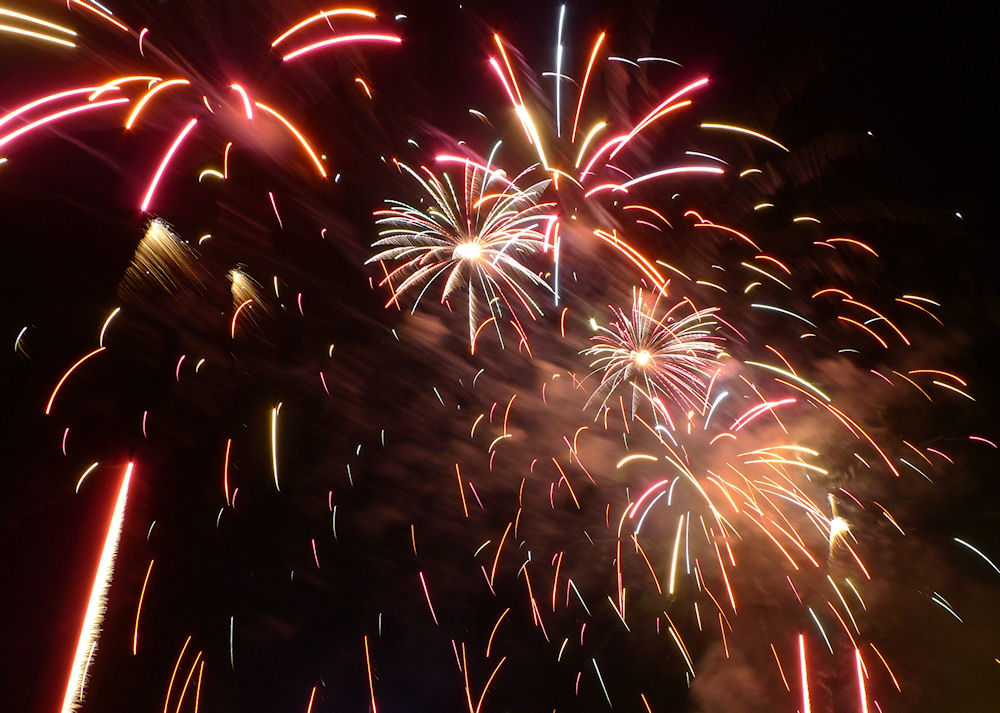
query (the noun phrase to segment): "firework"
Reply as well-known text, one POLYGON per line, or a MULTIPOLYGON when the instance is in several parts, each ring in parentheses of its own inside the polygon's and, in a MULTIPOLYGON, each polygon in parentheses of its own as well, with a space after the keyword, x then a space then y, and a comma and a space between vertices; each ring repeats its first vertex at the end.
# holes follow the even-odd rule
MULTIPOLYGON (((711 163, 681 163, 651 169, 627 149, 655 127, 689 112, 693 96, 708 85, 707 77, 684 83, 640 118, 615 131, 605 119, 586 129, 587 99, 608 36, 601 32, 578 81, 564 73, 561 11, 556 48, 554 123, 546 127, 537 108, 547 102, 524 94, 506 43, 497 35, 491 67, 513 109, 517 127, 555 189, 552 223, 545 236, 553 257, 554 292, 559 293, 558 275, 583 268, 578 252, 569 263, 558 245, 571 220, 587 217, 589 232, 627 261, 634 285, 631 309, 614 308, 608 327, 589 319, 594 335, 582 353, 599 384, 577 380, 577 364, 568 364, 541 388, 546 405, 546 388, 569 383, 587 392, 609 442, 619 436, 625 449, 617 466, 633 493, 623 495, 585 466, 579 442, 589 425, 564 438, 569 464, 586 476, 604 504, 600 525, 618 532, 605 561, 614 574, 611 592, 566 581, 565 616, 557 613, 559 574, 571 566, 565 549, 552 546, 552 616, 542 615, 530 547, 545 548, 523 532, 533 530, 522 495, 529 475, 520 481, 516 511, 480 545, 494 560, 482 572, 494 592, 505 542, 513 535, 530 554, 514 568, 528 591, 530 625, 553 643, 563 636, 558 663, 580 619, 579 647, 588 625, 597 625, 592 600, 605 598, 625 631, 654 628, 677 651, 692 678, 698 670, 691 629, 715 631, 725 657, 748 626, 741 614, 741 583, 751 580, 800 610, 812 631, 798 634, 803 705, 812 707, 805 654, 808 638, 827 648, 836 665, 858 670, 859 704, 866 710, 874 687, 897 681, 864 622, 867 592, 878 575, 867 560, 874 546, 864 539, 886 521, 902 533, 894 515, 843 474, 901 477, 901 463, 930 478, 907 459, 907 447, 931 464, 932 447, 917 448, 899 434, 872 426, 866 407, 829 373, 855 374, 871 382, 866 388, 913 388, 931 400, 924 383, 971 399, 960 377, 933 369, 860 369, 866 358, 908 360, 912 339, 900 328, 905 317, 879 305, 879 295, 860 298, 845 268, 843 285, 815 290, 813 268, 849 251, 865 259, 880 257, 868 243, 829 231, 818 216, 794 215, 789 224, 826 232, 822 239, 809 238, 816 255, 796 262, 757 233, 687 208, 679 211, 642 201, 644 183, 701 174, 752 185, 762 168, 729 169, 748 154, 718 156, 690 149, 682 153, 711 163), (691 250, 686 234, 709 236, 713 248, 691 250), (561 109, 571 83, 576 94, 570 125, 561 109), (632 477, 633 464, 657 464, 656 476, 632 477), (652 622, 648 605, 652 589, 665 597, 652 622), (866 652, 876 652, 888 678, 875 675, 866 652), (665 310, 656 307, 671 294, 681 294, 665 310), (773 561, 762 567, 759 552, 768 550, 773 561), (684 281, 669 286, 668 272, 684 281), (640 234, 658 233, 655 245, 640 234), (571 591, 583 609, 571 606, 571 591)), ((494 478, 527 470, 536 479, 546 448, 512 426, 522 391, 495 395, 471 425, 470 438, 485 438, 488 469, 494 478), (540 455, 524 462, 508 450, 516 442, 515 450, 537 446, 540 455)), ((790 154, 792 149, 762 132, 728 123, 703 121, 696 128, 754 146, 756 152, 790 154)), ((587 511, 565 462, 551 458, 555 470, 548 488, 549 517, 558 517, 557 493, 565 489, 570 510, 587 511)), ((610 706, 612 699, 597 659, 580 655, 573 695, 588 672, 610 706)), ((787 640, 760 642, 774 657, 785 688, 792 692, 785 673, 795 654, 787 640)), ((573 313, 590 306, 567 294, 559 334, 566 340, 580 339, 573 313)), ((460 474, 472 464, 455 465, 463 519, 471 516, 465 492, 477 493, 474 483, 460 474)), ((894 301, 938 319, 934 300, 906 294, 894 301)), ((930 600, 960 620, 952 605, 936 592, 930 600)), ((564 395, 552 419, 566 419, 564 395)), ((767 200, 754 206, 754 213, 775 207, 767 200)), ((489 651, 505 610, 490 635, 489 651)), ((641 68, 639 61, 608 58, 641 68)), ((585 538, 600 552, 590 529, 585 538)))
MULTIPOLYGON (((753 224, 781 203, 774 191, 802 147, 735 124, 695 119, 694 102, 710 85, 706 77, 668 78, 669 90, 616 94, 642 103, 634 119, 595 100, 611 72, 683 71, 666 58, 609 56, 614 37, 601 31, 571 78, 561 7, 556 34, 553 100, 529 94, 511 45, 496 35, 486 79, 498 78, 526 153, 510 175, 459 142, 427 164, 391 162, 412 191, 373 214, 377 236, 365 262, 389 309, 420 307, 467 321, 471 355, 449 355, 421 329, 396 330, 365 313, 351 289, 362 282, 296 262, 297 243, 296 196, 258 195, 267 222, 281 237, 267 256, 260 242, 216 265, 229 290, 198 289, 198 298, 168 305, 135 330, 146 286, 180 294, 214 272, 192 268, 199 255, 162 219, 149 220, 119 290, 125 308, 106 306, 96 348, 72 364, 52 390, 45 413, 68 418, 69 392, 166 335, 152 371, 130 364, 144 378, 125 435, 171 464, 178 445, 207 454, 211 477, 178 495, 206 520, 150 522, 146 540, 178 524, 217 538, 197 559, 219 546, 226 568, 238 569, 247 532, 262 519, 277 518, 283 531, 252 557, 244 582, 265 582, 268 605, 290 586, 293 627, 313 616, 300 593, 337 591, 356 632, 322 631, 291 700, 321 711, 330 677, 326 650, 347 649, 354 658, 355 699, 391 709, 399 629, 429 657, 404 664, 421 675, 437 653, 454 657, 453 698, 472 713, 535 704, 563 708, 664 709, 665 692, 712 685, 713 656, 733 670, 748 659, 769 696, 804 711, 825 708, 830 680, 842 681, 854 710, 876 710, 900 683, 879 647, 878 602, 892 577, 893 544, 911 530, 891 495, 954 464, 950 443, 906 434, 876 410, 974 398, 962 377, 920 361, 921 326, 941 325, 939 302, 917 294, 888 295, 863 279, 881 251, 810 214, 753 224), (345 557, 376 551, 365 578, 341 577, 345 557), (684 121, 688 136, 711 137, 713 154, 663 133, 684 121), (476 350, 485 329, 518 349, 476 350), (162 409, 164 428, 147 431, 148 407, 162 409), (332 464, 309 450, 312 438, 339 460, 332 464), (541 320, 547 297, 562 311, 541 320), (118 347, 136 332, 149 343, 118 347), (268 337, 250 345, 247 330, 268 337)), ((198 182, 229 181, 234 147, 261 146, 271 125, 298 151, 298 174, 325 178, 334 172, 310 136, 318 120, 258 100, 275 87, 238 76, 206 78, 169 54, 146 27, 139 32, 97 3, 71 0, 67 7, 137 52, 149 74, 108 77, 35 97, 0 117, 0 159, 6 178, 46 128, 70 126, 75 117, 113 116, 136 146, 157 135, 134 198, 145 214, 157 207, 208 144, 215 158, 198 182)), ((172 615, 179 628, 167 659, 160 625, 163 581, 181 565, 166 551, 134 572, 126 660, 161 669, 165 710, 198 710, 206 662, 234 691, 270 652, 234 650, 288 623, 241 591, 233 603, 213 601, 202 616, 172 615)), ((320 60, 324 48, 401 44, 398 36, 372 31, 375 13, 358 7, 317 11, 281 33, 268 33, 270 63, 282 73, 320 60)), ((64 707, 81 701, 124 515, 131 463, 122 482, 73 664, 64 707)), ((71 53, 91 40, 45 19, 0 9, 0 33, 71 53)), ((935 591, 925 598, 937 614, 962 622, 964 600, 935 591)), ((963 555, 992 574, 1000 570, 986 551, 955 537, 963 555)), ((77 491, 91 484, 97 453, 72 466, 77 491)), ((341 78, 363 103, 377 95, 364 77, 341 78)), ((15 355, 32 346, 27 325, 14 340, 15 355)), ((70 428, 60 429, 62 455, 73 454, 70 428)))
POLYGON ((631 409, 634 416, 640 400, 652 405, 656 420, 668 411, 668 403, 685 410, 704 408, 710 383, 721 368, 719 360, 723 352, 723 340, 715 333, 720 325, 713 317, 718 308, 693 310, 690 301, 682 301, 663 313, 658 314, 656 297, 652 300, 639 289, 634 289, 630 315, 619 308, 611 307, 614 318, 609 327, 601 327, 592 340, 594 344, 582 353, 591 359, 590 367, 600 374, 600 382, 590 401, 600 401, 602 409, 623 385, 631 391, 631 409))
POLYGON ((546 288, 546 283, 524 263, 528 258, 544 250, 547 230, 554 219, 548 212, 552 205, 538 201, 549 182, 544 180, 522 188, 517 185, 521 175, 510 181, 501 170, 469 161, 465 166, 461 201, 446 173, 440 179, 425 167, 420 173, 400 163, 400 169, 417 181, 431 202, 427 209, 396 201, 388 201, 389 208, 374 213, 382 237, 372 245, 379 250, 366 263, 402 263, 386 272, 381 284, 388 285, 393 294, 388 304, 397 303, 402 294, 415 291, 414 310, 432 284, 439 284, 442 304, 462 289, 466 294, 470 345, 474 351, 478 332, 492 322, 502 345, 501 323, 507 317, 526 347, 524 331, 518 320, 515 304, 533 319, 542 312, 528 286, 546 288))

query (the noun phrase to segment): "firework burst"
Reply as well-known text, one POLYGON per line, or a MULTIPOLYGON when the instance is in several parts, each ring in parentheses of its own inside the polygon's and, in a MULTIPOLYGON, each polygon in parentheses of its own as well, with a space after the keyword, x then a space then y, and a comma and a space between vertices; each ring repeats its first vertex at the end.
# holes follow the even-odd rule
MULTIPOLYGON (((93 382, 113 372, 116 383, 103 391, 143 463, 190 452, 212 477, 167 482, 142 468, 152 514, 144 546, 124 538, 128 550, 149 549, 149 564, 123 558, 109 633, 128 615, 132 657, 139 656, 140 627, 159 638, 130 669, 162 677, 165 709, 198 710, 207 661, 209 701, 248 683, 247 699, 267 700, 267 678, 292 682, 307 713, 332 706, 329 663, 353 647, 356 683, 373 711, 401 694, 411 706, 439 709, 455 701, 396 685, 395 650, 408 674, 436 682, 453 652, 469 712, 523 707, 526 696, 545 709, 677 710, 684 705, 664 673, 674 667, 696 698, 713 683, 713 652, 723 652, 735 679, 743 662, 752 659, 761 686, 795 698, 801 711, 835 707, 825 687, 846 669, 862 712, 901 686, 880 651, 879 600, 902 550, 884 543, 903 534, 890 493, 954 465, 948 446, 875 412, 915 400, 973 399, 961 377, 917 362, 912 345, 941 304, 909 292, 894 299, 855 280, 878 253, 835 220, 797 214, 779 235, 776 153, 803 156, 761 133, 726 123, 701 123, 697 129, 737 137, 754 148, 739 154, 651 149, 654 135, 683 116, 709 80, 689 77, 630 117, 593 99, 610 77, 601 65, 642 73, 670 59, 608 57, 604 32, 581 58, 579 82, 565 74, 562 7, 557 35, 554 103, 524 94, 523 67, 497 35, 489 71, 500 79, 514 129, 530 147, 510 175, 472 154, 436 156, 431 167, 394 162, 412 190, 374 213, 379 239, 359 245, 391 308, 419 306, 426 294, 467 322, 473 358, 448 353, 415 328, 379 352, 374 320, 354 301, 356 281, 333 279, 312 246, 293 245, 296 202, 267 197, 281 236, 270 255, 261 240, 229 253, 234 209, 222 211, 217 240, 201 255, 160 219, 150 220, 94 349, 71 364, 53 387, 44 413, 66 420, 61 449, 85 442, 93 382), (180 571, 164 531, 204 548, 185 567, 240 574, 241 548, 273 516, 285 535, 252 554, 253 572, 199 614, 171 613, 178 656, 165 659, 166 573, 180 571), (293 627, 316 632, 333 655, 274 656, 269 638, 286 612, 256 616, 261 568, 275 556, 293 627), (707 200, 646 190, 689 178, 739 193, 741 200, 707 200), (362 629, 351 639, 302 604, 313 587, 362 629), (213 521, 179 518, 156 496, 168 488, 213 521), (519 348, 475 352, 484 329, 519 348), (351 453, 338 479, 323 453, 338 453, 341 444, 351 453), (574 243, 563 255, 564 305, 559 298, 560 231, 574 243), (178 295, 154 311, 141 302, 164 291, 178 295), (540 320, 542 296, 553 297, 562 312, 540 320), (214 274, 228 279, 225 295, 201 282, 214 274), (599 327, 592 307, 612 302, 599 327), (288 529, 286 509, 307 525, 288 529), (418 645, 428 660, 403 654, 418 645)), ((89 1, 71 0, 67 5, 143 58, 145 76, 109 77, 16 103, 0 119, 0 165, 8 176, 47 129, 119 111, 130 141, 159 135, 139 174, 143 212, 162 204, 195 152, 211 145, 215 160, 197 182, 228 182, 236 149, 269 147, 269 128, 295 150, 294 175, 327 176, 327 161, 286 117, 255 99, 274 86, 204 70, 206 56, 180 61, 145 28, 138 32, 89 1)), ((107 534, 67 686, 66 706, 81 702, 86 680, 120 677, 121 658, 98 663, 99 628, 124 514, 131 462, 107 534)), ((340 31, 376 19, 367 9, 321 10, 259 46, 277 68, 323 49, 358 43, 399 43, 395 36, 340 31)), ((71 51, 88 39, 38 18, 0 9, 1 33, 71 51)), ((965 602, 935 593, 929 601, 958 620, 965 602)), ((746 695, 744 709, 778 710, 778 698, 746 695)), ((100 465, 90 443, 76 491, 100 465)), ((955 537, 954 541, 999 571, 987 553, 955 537)), ((25 326, 14 339, 14 353, 24 353, 25 326)))
POLYGON ((652 299, 640 289, 634 289, 630 314, 619 308, 611 307, 614 318, 609 327, 598 327, 598 332, 592 339, 593 345, 582 352, 591 359, 592 375, 601 373, 600 382, 589 402, 599 401, 603 409, 609 399, 623 388, 630 390, 633 416, 642 401, 652 405, 655 419, 670 418, 668 404, 680 409, 704 409, 711 381, 721 368, 720 358, 723 354, 723 339, 716 333, 721 324, 713 317, 719 308, 695 310, 690 300, 682 300, 661 315, 657 315, 659 298, 652 299))
POLYGON ((527 287, 548 288, 543 279, 524 264, 525 259, 545 249, 547 228, 552 224, 551 204, 538 202, 549 183, 547 179, 522 188, 517 185, 525 173, 510 181, 502 171, 468 161, 465 166, 461 201, 447 173, 440 178, 423 166, 420 173, 400 163, 398 167, 418 182, 431 202, 426 210, 398 201, 387 201, 389 208, 374 213, 382 237, 372 245, 379 251, 366 263, 402 263, 390 272, 386 270, 381 284, 388 285, 393 294, 386 306, 396 303, 403 292, 416 291, 413 310, 433 284, 440 284, 442 304, 461 289, 467 292, 469 338, 473 352, 478 333, 492 321, 502 345, 501 322, 507 317, 526 348, 528 342, 515 312, 518 304, 533 319, 542 311, 527 287))

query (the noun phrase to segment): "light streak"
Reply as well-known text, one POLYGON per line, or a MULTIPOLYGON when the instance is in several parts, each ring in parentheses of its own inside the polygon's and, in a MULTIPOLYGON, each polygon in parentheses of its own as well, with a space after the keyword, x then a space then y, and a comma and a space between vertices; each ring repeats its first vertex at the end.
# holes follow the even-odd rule
POLYGON ((325 10, 302 21, 290 28, 278 37, 271 43, 271 47, 275 47, 296 32, 313 23, 332 17, 343 15, 352 15, 364 17, 368 19, 376 19, 376 14, 370 10, 351 8, 341 8, 332 10, 325 10))
POLYGON ((617 186, 616 190, 626 190, 632 186, 652 179, 667 175, 690 173, 696 173, 720 175, 724 174, 724 170, 718 167, 712 166, 683 166, 664 169, 640 176, 617 186))
POLYGON ((439 625, 431 600, 424 573, 422 571, 418 573, 430 612, 434 621, 435 625, 439 625))
POLYGON ((761 309, 776 312, 790 316, 799 320, 813 327, 818 329, 818 326, 814 323, 795 313, 785 309, 769 305, 756 303, 751 304, 751 308, 761 309))
POLYGON ((252 298, 246 298, 237 308, 234 313, 231 323, 231 338, 235 340, 235 334, 237 319, 241 311, 245 308, 251 306, 254 301, 252 298))
POLYGON ((111 15, 81 0, 66 0, 73 5, 80 6, 88 10, 107 22, 126 32, 130 31, 128 27, 112 17, 111 15))
POLYGON ((594 63, 601 45, 605 39, 606 33, 602 32, 597 39, 590 56, 582 84, 572 130, 571 135, 571 142, 575 143, 575 138, 578 124, 587 86, 594 63))
POLYGON ((182 659, 187 648, 190 643, 192 637, 189 634, 182 647, 175 664, 168 686, 165 699, 163 712, 168 713, 168 708, 174 681, 182 659))
POLYGON ((255 106, 271 115, 284 125, 305 150, 316 167, 322 177, 326 178, 327 174, 319 158, 306 139, 287 119, 274 109, 260 102, 255 102, 255 106))
POLYGON ((200 173, 198 178, 198 182, 201 183, 206 176, 220 178, 218 179, 225 180, 225 174, 215 169, 205 169, 200 173))
POLYGON ((98 467, 99 462, 94 462, 85 470, 79 479, 76 485, 75 490, 78 494, 83 483, 86 478, 92 471, 98 467))
POLYGON ((354 81, 360 85, 365 93, 370 100, 372 97, 372 93, 371 89, 367 83, 360 77, 355 77, 354 81))
POLYGON ((103 324, 99 337, 99 347, 104 347, 103 343, 106 332, 111 322, 121 311, 121 307, 116 307, 108 316, 103 324))
POLYGON ((277 445, 278 412, 281 404, 279 403, 276 407, 272 408, 271 419, 271 455, 273 476, 276 490, 280 491, 278 472, 277 445))
POLYGON ((0 7, 0 16, 9 17, 45 27, 49 29, 64 33, 70 36, 77 36, 77 33, 73 30, 65 27, 42 19, 37 17, 14 11, 0 7))
POLYGON ((702 123, 700 128, 723 130, 748 135, 763 140, 776 146, 789 153, 789 149, 775 140, 767 136, 755 131, 741 127, 723 124, 711 123, 702 123))
POLYGON ((0 23, 0 32, 3 32, 25 36, 51 43, 71 48, 76 46, 73 42, 54 36, 10 25, 0 23))
POLYGON ((616 465, 616 469, 621 469, 622 466, 634 460, 646 460, 655 462, 659 459, 653 456, 645 454, 632 454, 621 459, 616 465))
POLYGON ((172 86, 187 86, 191 84, 188 79, 172 79, 157 83, 148 90, 136 103, 126 120, 124 126, 125 130, 130 130, 134 125, 142 111, 149 101, 163 90, 172 86))
POLYGON ((802 689, 803 713, 811 713, 811 708, 808 684, 808 678, 806 662, 806 657, 804 635, 800 633, 798 637, 801 680, 802 689))
POLYGON ((592 660, 597 676, 606 699, 609 707, 613 707, 608 691, 597 663, 596 659, 592 658, 592 660))
POLYGON ((955 542, 960 544, 969 549, 980 557, 992 567, 1000 575, 1000 568, 998 568, 996 564, 981 551, 964 540, 957 538, 953 538, 955 542))
POLYGON ((678 525, 671 558, 668 593, 673 596, 675 589, 675 578, 681 537, 681 533, 685 520, 685 516, 683 513, 678 520, 678 525))
POLYGON ((194 129, 198 122, 197 118, 192 118, 177 136, 167 151, 162 160, 149 185, 140 207, 140 212, 147 212, 155 191, 164 172, 173 156, 189 133, 194 129))
POLYGON ((770 365, 753 361, 748 361, 744 363, 773 372, 777 373, 799 384, 818 396, 828 403, 832 400, 817 387, 786 370, 770 365))
POLYGON ((138 637, 140 616, 145 593, 153 566, 155 560, 151 560, 148 567, 137 604, 133 635, 132 650, 133 655, 137 655, 138 637))
MULTIPOLYGON (((555 94, 556 128, 557 137, 561 137, 561 105, 560 94, 562 53, 563 55, 562 36, 563 26, 565 17, 566 5, 562 4, 560 7, 557 33, 556 56, 556 64, 555 71, 556 75, 555 94)), ((579 166, 579 159, 576 165, 579 166)))
POLYGON ((230 453, 232 442, 232 438, 227 438, 224 459, 223 482, 225 498, 227 505, 231 505, 229 493, 228 473, 229 469, 230 453))
POLYGON ((83 699, 86 685, 86 669, 89 656, 87 652, 92 652, 98 641, 106 607, 107 595, 114 573, 114 566, 121 535, 130 481, 133 470, 133 463, 129 462, 125 469, 111 516, 109 520, 107 532, 96 570, 76 649, 71 667, 61 711, 67 713, 76 710, 83 699))
POLYGON ((48 115, 30 123, 0 138, 0 148, 4 147, 19 137, 49 123, 84 112, 122 104, 130 102, 126 97, 76 106, 48 115))
POLYGON ((229 87, 238 93, 242 101, 244 108, 244 110, 247 120, 253 120, 253 115, 252 106, 248 95, 245 89, 240 84, 232 83, 229 87))
POLYGON ((55 386, 51 394, 44 411, 46 415, 50 414, 56 397, 60 389, 71 374, 86 361, 92 357, 104 351, 106 347, 100 346, 100 347, 82 357, 69 368, 55 386))
POLYGON ((855 648, 855 656, 860 704, 860 713, 868 713, 867 696, 865 682, 865 676, 863 668, 863 663, 859 649, 855 648))
POLYGON ((402 40, 399 36, 376 34, 356 34, 354 35, 347 35, 331 38, 314 43, 284 55, 282 59, 286 62, 313 51, 342 43, 367 41, 376 42, 383 42, 401 44, 402 40))
POLYGON ((674 109, 689 105, 691 101, 686 101, 676 105, 670 106, 679 98, 708 84, 709 78, 703 77, 688 85, 664 100, 644 117, 620 142, 617 149, 611 154, 612 158, 636 135, 655 120, 674 109))

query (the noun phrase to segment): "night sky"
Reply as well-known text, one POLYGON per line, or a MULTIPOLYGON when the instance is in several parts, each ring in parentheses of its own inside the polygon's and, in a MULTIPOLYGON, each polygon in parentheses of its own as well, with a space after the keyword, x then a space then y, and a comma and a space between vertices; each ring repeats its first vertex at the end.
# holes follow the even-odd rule
MULTIPOLYGON (((441 152, 485 160, 497 138, 504 142, 495 162, 513 176, 537 160, 488 61, 501 34, 526 97, 548 126, 559 2, 374 2, 378 20, 348 29, 399 34, 403 43, 344 46, 287 64, 268 46, 284 29, 330 5, 312 2, 124 1, 111 8, 131 28, 149 28, 143 58, 132 35, 60 1, 0 2, 0 8, 29 12, 78 30, 78 48, 53 47, 0 30, 0 116, 42 95, 131 73, 189 77, 198 91, 165 92, 128 134, 116 113, 75 118, 1 145, 22 119, 0 126, 0 330, 5 407, 0 508, 2 592, 0 709, 43 713, 58 711, 115 495, 127 462, 136 463, 107 610, 81 711, 193 711, 200 673, 199 711, 307 711, 369 711, 367 644, 378 711, 473 711, 500 659, 481 711, 802 711, 797 636, 806 636, 812 711, 860 711, 852 634, 862 643, 871 711, 995 711, 1000 696, 1000 574, 955 537, 1000 560, 998 451, 968 436, 1000 440, 999 386, 994 376, 1000 323, 994 208, 996 54, 986 11, 948 2, 930 13, 862 3, 566 2, 565 71, 579 81, 596 35, 608 31, 581 121, 632 125, 666 96, 703 75, 712 80, 683 118, 642 136, 623 165, 634 174, 678 164, 690 149, 727 159, 725 178, 648 184, 635 195, 662 213, 669 230, 630 225, 612 200, 549 187, 544 198, 578 217, 561 258, 567 335, 549 295, 539 295, 544 314, 524 322, 530 357, 512 327, 484 336, 471 355, 464 298, 441 305, 439 285, 411 312, 413 293, 392 306, 378 266, 365 264, 379 232, 372 215, 388 198, 416 204, 422 189, 391 162, 430 167, 441 152), (607 324, 611 305, 627 306, 638 277, 589 233, 600 226, 619 229, 643 252, 728 288, 671 282, 700 306, 714 305, 743 339, 732 338, 732 356, 746 362, 775 347, 890 451, 900 478, 816 411, 796 416, 795 430, 821 446, 826 474, 801 486, 829 513, 831 491, 873 579, 864 581, 865 607, 835 599, 826 576, 862 582, 847 550, 810 541, 822 561, 795 576, 780 553, 752 526, 713 542, 738 554, 730 575, 739 610, 713 604, 687 574, 676 596, 658 593, 630 535, 621 540, 629 609, 625 625, 616 611, 616 521, 638 494, 667 475, 663 462, 616 463, 661 447, 621 410, 604 425, 570 375, 586 376, 590 317, 607 324), (795 296, 770 284, 759 291, 823 323, 819 336, 803 340, 801 325, 747 306, 746 249, 695 230, 687 210, 746 232, 791 268, 795 296), (891 350, 837 324, 838 311, 808 298, 829 285, 850 285, 858 299, 892 310, 913 344, 891 350), (148 220, 159 216, 186 242, 181 268, 159 284, 134 267, 148 220), (248 124, 231 82, 293 118, 325 160, 330 179, 322 181, 298 144, 260 113, 248 124), (936 369, 959 374, 976 401, 939 389, 926 398, 900 378, 884 383, 892 370, 936 369), (151 175, 179 128, 193 115, 202 121, 166 173, 148 214, 137 209, 151 175), (96 347, 101 325, 117 306, 102 353, 67 380, 50 415, 42 414, 53 388, 68 366, 96 347), (256 282, 257 296, 231 338, 233 268, 256 282), (712 121, 753 127, 791 149, 698 129, 712 121), (849 235, 875 248, 878 261, 840 247, 818 252, 814 241, 849 235), (893 301, 906 293, 934 298, 942 325, 893 301), (197 177, 206 168, 220 169, 226 142, 233 141, 228 181, 197 177), (696 671, 694 680, 667 627, 667 614, 681 632, 696 671), (653 56, 677 61, 633 67, 607 58, 653 56), (152 560, 139 626, 137 656, 132 654, 137 602, 152 560), (580 452, 571 457, 565 440, 585 425, 580 452), (272 459, 272 415, 277 403, 277 477, 272 459), (759 181, 736 177, 750 165, 765 169, 759 181), (859 617, 857 629, 837 622, 845 608, 859 617), (867 642, 884 653, 901 692, 867 642), (171 693, 167 683, 189 636, 171 693)), ((640 540, 662 585, 681 512, 705 505, 688 493, 651 512, 640 540)), ((707 445, 691 443, 691 468, 714 468, 707 445)), ((705 532, 712 592, 727 591, 705 532)), ((759 448, 782 435, 772 423, 745 437, 759 448)))

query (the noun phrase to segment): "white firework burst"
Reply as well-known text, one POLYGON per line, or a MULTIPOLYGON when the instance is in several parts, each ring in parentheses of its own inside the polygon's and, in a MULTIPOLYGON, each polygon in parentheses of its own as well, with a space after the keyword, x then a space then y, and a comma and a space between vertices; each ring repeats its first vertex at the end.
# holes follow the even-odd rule
POLYGON ((511 181, 499 170, 465 160, 463 193, 460 199, 447 173, 442 173, 440 178, 423 165, 418 172, 399 162, 397 166, 417 180, 431 201, 426 209, 391 199, 387 208, 374 213, 381 237, 371 246, 378 251, 366 262, 383 264, 383 283, 393 292, 387 307, 408 292, 416 292, 413 311, 431 287, 439 285, 442 304, 462 289, 467 292, 469 336, 474 351, 477 333, 492 320, 502 344, 501 323, 507 317, 524 341, 525 335, 516 315, 521 309, 533 319, 542 311, 528 289, 529 285, 551 290, 542 278, 523 263, 528 258, 546 249, 549 232, 555 217, 550 212, 554 204, 538 202, 550 181, 545 179, 521 189, 517 183, 530 169, 511 181), (396 265, 390 271, 384 263, 396 265))
POLYGON ((614 318, 609 327, 598 327, 596 335, 592 337, 593 345, 581 353, 591 358, 591 375, 600 374, 602 379, 587 404, 599 401, 603 409, 612 396, 624 389, 631 392, 633 416, 641 402, 649 402, 658 421, 663 415, 669 419, 669 404, 685 410, 702 410, 713 375, 721 368, 720 360, 724 349, 724 338, 718 334, 721 322, 715 317, 718 307, 697 310, 687 298, 678 302, 658 316, 659 297, 651 299, 638 289, 634 289, 630 314, 619 308, 611 307, 614 318))

